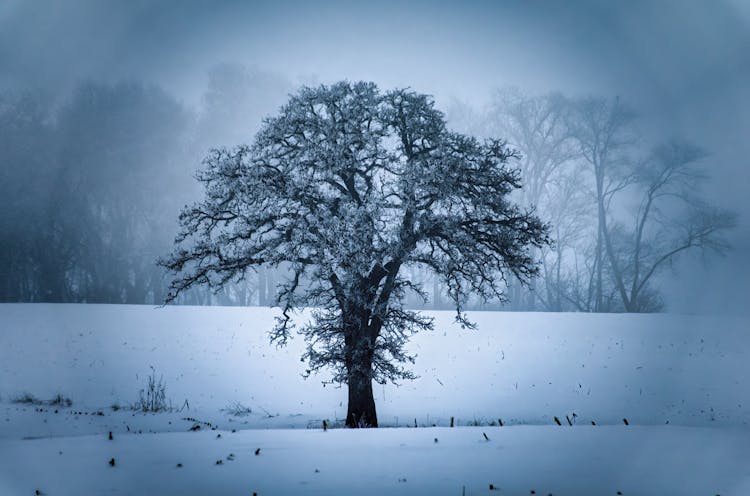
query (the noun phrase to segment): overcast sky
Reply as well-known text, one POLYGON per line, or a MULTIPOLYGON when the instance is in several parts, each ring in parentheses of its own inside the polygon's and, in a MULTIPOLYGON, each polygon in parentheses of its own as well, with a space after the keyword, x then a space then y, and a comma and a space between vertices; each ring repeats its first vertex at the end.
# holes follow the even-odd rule
POLYGON ((711 151, 710 169, 713 180, 707 189, 717 203, 740 212, 740 225, 733 235, 736 249, 726 260, 715 262, 709 270, 689 260, 669 294, 670 308, 680 311, 720 311, 745 312, 750 291, 750 202, 747 198, 750 181, 750 2, 741 0, 583 1, 342 2, 95 1, 39 1, 5 0, 0 3, 0 88, 41 88, 60 95, 82 80, 140 80, 157 83, 189 104, 198 104, 208 68, 219 62, 239 62, 279 74, 298 82, 368 79, 384 87, 406 86, 435 95, 439 104, 453 97, 478 105, 487 100, 493 88, 513 84, 530 91, 560 90, 572 94, 622 95, 642 112, 646 125, 664 135, 693 139, 711 151), (743 280, 741 288, 727 286, 729 280, 743 280))

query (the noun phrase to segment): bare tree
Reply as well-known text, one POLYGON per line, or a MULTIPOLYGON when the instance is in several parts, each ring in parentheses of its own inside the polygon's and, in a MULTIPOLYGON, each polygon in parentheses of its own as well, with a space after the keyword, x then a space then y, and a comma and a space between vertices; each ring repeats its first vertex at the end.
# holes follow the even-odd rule
POLYGON ((610 311, 655 311, 662 308, 661 297, 654 285, 654 277, 680 254, 691 249, 724 250, 727 245, 721 237, 722 232, 734 224, 734 214, 708 205, 695 194, 705 177, 694 165, 704 156, 698 148, 675 141, 655 148, 647 160, 638 160, 644 143, 637 134, 635 115, 620 99, 590 98, 571 99, 555 93, 532 97, 512 88, 498 91, 483 117, 456 101, 451 107, 453 118, 463 122, 464 129, 475 128, 483 118, 484 129, 508 137, 508 144, 520 152, 520 171, 523 187, 515 193, 521 206, 534 209, 550 222, 553 243, 540 249, 542 275, 529 289, 511 281, 509 288, 513 309, 534 309, 539 301, 545 310, 610 311), (634 197, 640 205, 636 210, 628 208, 634 197))
POLYGON ((621 234, 620 238, 624 245, 618 257, 617 245, 609 231, 605 232, 611 249, 612 276, 621 295, 624 308, 630 312, 651 311, 659 308, 657 300, 648 285, 661 268, 670 265, 679 254, 691 249, 701 249, 721 252, 728 248, 728 243, 722 237, 723 232, 735 226, 735 214, 708 204, 698 196, 700 184, 706 177, 697 165, 707 154, 699 148, 688 143, 672 141, 655 147, 648 159, 637 165, 632 176, 636 193, 640 198, 637 209, 634 213, 634 224, 632 233, 621 234))
MULTIPOLYGON (((593 172, 597 222, 597 229, 595 259, 595 296, 594 311, 606 311, 604 303, 605 290, 604 285, 604 258, 606 255, 611 263, 614 259, 614 249, 608 236, 607 219, 609 208, 613 195, 625 188, 630 183, 630 177, 622 172, 627 161, 625 155, 629 148, 635 141, 632 124, 636 115, 618 98, 609 99, 589 97, 570 101, 570 112, 568 122, 569 133, 573 136, 577 143, 582 156, 593 172)), ((625 288, 618 284, 621 296, 625 299, 625 288)))
POLYGON ((506 273, 526 281, 538 271, 528 249, 547 243, 546 229, 540 220, 509 201, 509 194, 519 187, 519 176, 506 163, 514 156, 500 140, 483 141, 446 130, 444 118, 427 96, 400 89, 381 94, 373 83, 343 83, 303 89, 289 100, 278 116, 266 120, 252 146, 215 150, 206 158, 206 169, 198 176, 207 193, 204 201, 182 211, 179 246, 163 264, 177 273, 168 300, 197 283, 217 288, 244 276, 249 268, 290 264, 291 276, 278 287, 277 299, 284 312, 271 334, 274 342, 285 344, 293 328, 292 311, 303 306, 315 307, 312 319, 300 329, 308 344, 306 354, 310 373, 331 366, 334 381, 349 385, 347 426, 378 426, 371 383, 414 377, 400 364, 413 360, 403 348, 412 333, 432 327, 432 320, 402 306, 406 290, 425 293, 419 284, 404 277, 403 268, 416 264, 428 267, 442 277, 461 323, 471 325, 461 308, 469 293, 502 299, 506 273))
POLYGON ((491 133, 506 137, 509 145, 520 152, 519 168, 523 187, 517 193, 520 204, 529 209, 536 209, 546 219, 554 217, 559 221, 552 223, 554 244, 544 250, 555 250, 557 257, 553 260, 547 257, 547 253, 540 254, 545 266, 542 281, 548 293, 546 297, 532 286, 530 291, 524 291, 523 285, 515 281, 511 284, 514 295, 512 303, 516 308, 535 309, 537 295, 541 296, 542 304, 548 309, 559 309, 560 295, 549 295, 554 285, 550 277, 559 279, 562 268, 562 253, 565 247, 558 244, 558 239, 564 243, 577 207, 574 203, 579 195, 569 178, 577 175, 578 166, 575 161, 581 154, 569 132, 567 115, 571 108, 563 96, 556 93, 530 96, 515 88, 506 88, 496 92, 486 114, 487 126, 491 133), (547 262, 551 262, 554 266, 547 266, 547 262))
POLYGON ((571 161, 579 157, 579 151, 569 133, 567 115, 569 108, 563 96, 556 93, 534 96, 527 95, 514 87, 497 91, 490 107, 490 121, 489 126, 493 133, 504 136, 510 146, 521 152, 519 167, 524 186, 519 192, 523 205, 531 207, 537 206, 545 201, 550 186, 562 168, 571 161))
POLYGON ((561 168, 547 187, 547 194, 539 210, 550 223, 550 233, 553 243, 541 250, 543 263, 542 265, 543 275, 537 279, 542 288, 536 292, 545 310, 552 311, 563 311, 572 308, 579 311, 589 311, 591 307, 591 271, 587 269, 586 261, 577 259, 588 247, 593 234, 590 226, 595 225, 595 217, 591 208, 592 204, 585 188, 586 176, 579 163, 571 160, 565 167, 561 168))

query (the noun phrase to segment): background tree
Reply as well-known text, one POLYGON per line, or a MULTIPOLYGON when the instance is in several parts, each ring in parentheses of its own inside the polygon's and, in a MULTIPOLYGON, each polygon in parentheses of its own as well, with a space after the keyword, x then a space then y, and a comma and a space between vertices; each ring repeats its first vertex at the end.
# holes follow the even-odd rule
MULTIPOLYGON (((158 87, 132 82, 109 84, 86 81, 54 99, 38 91, 0 92, 0 231, 0 301, 151 303, 165 299, 165 271, 153 261, 170 248, 177 226, 172 212, 200 197, 199 185, 191 177, 208 149, 208 138, 222 144, 248 138, 257 130, 262 114, 281 105, 288 87, 281 79, 230 64, 212 69, 203 104, 194 112, 158 87)), ((181 304, 246 304, 256 302, 250 284, 230 286, 218 296, 205 289, 186 292, 180 299, 181 304)), ((259 303, 271 303, 264 296, 259 303)))
POLYGON ((591 267, 591 256, 582 256, 589 248, 595 217, 592 213, 590 199, 586 192, 586 177, 581 167, 576 162, 568 162, 558 170, 545 189, 545 195, 539 207, 539 211, 550 224, 550 235, 553 241, 549 246, 542 249, 542 274, 537 280, 536 297, 545 311, 590 311, 592 298, 591 272, 585 268, 591 267))
POLYGON ((442 278, 462 324, 470 325, 461 307, 471 291, 485 298, 504 298, 505 279, 509 273, 525 282, 538 271, 528 249, 547 243, 545 225, 509 200, 510 193, 520 187, 518 173, 506 164, 514 156, 500 140, 481 141, 447 130, 444 118, 428 96, 400 89, 382 94, 373 83, 343 83, 304 89, 290 99, 278 116, 266 120, 252 146, 215 150, 206 158, 206 169, 198 176, 206 191, 205 200, 181 212, 182 231, 177 240, 179 246, 163 264, 177 273, 168 300, 194 285, 206 284, 215 289, 242 278, 250 268, 288 264, 292 274, 278 289, 277 299, 284 312, 272 332, 272 340, 284 344, 293 328, 292 311, 303 306, 315 307, 311 320, 299 330, 306 338, 309 373, 331 366, 333 381, 348 384, 347 426, 378 426, 371 383, 413 377, 401 364, 413 360, 403 349, 411 333, 431 328, 433 321, 403 307, 406 289, 425 294, 420 284, 405 277, 403 269, 416 264, 429 268, 442 278))
MULTIPOLYGON (((636 115, 621 100, 591 97, 571 99, 559 94, 529 95, 512 88, 498 91, 484 114, 485 128, 508 138, 508 143, 520 152, 520 174, 525 187, 516 193, 522 206, 536 209, 551 225, 553 244, 541 250, 542 274, 533 289, 510 283, 515 309, 536 309, 539 302, 545 310, 610 311, 644 312, 661 310, 661 298, 655 283, 656 276, 680 254, 692 249, 709 249, 721 252, 728 246, 722 234, 735 223, 733 214, 708 204, 698 197, 699 186, 707 177, 695 166, 705 155, 695 146, 674 141, 656 147, 643 160, 645 143, 636 132, 636 115)), ((454 101, 451 114, 461 120, 479 121, 475 112, 454 101)))
POLYGON ((54 211, 50 213, 67 240, 75 246, 73 267, 66 273, 73 299, 94 302, 146 302, 150 292, 152 301, 163 301, 162 280, 163 272, 154 262, 159 252, 168 249, 173 221, 162 213, 185 204, 190 190, 184 168, 187 132, 190 116, 182 106, 159 88, 130 83, 111 85, 85 83, 76 89, 57 115, 58 162, 55 186, 50 195, 54 211))
MULTIPOLYGON (((488 133, 506 137, 509 145, 520 152, 519 169, 524 187, 516 192, 520 204, 529 209, 536 209, 546 220, 554 216, 558 222, 552 223, 553 237, 564 243, 575 223, 571 218, 575 213, 577 194, 576 189, 570 179, 572 175, 578 175, 573 161, 581 155, 568 131, 567 125, 569 108, 564 97, 556 92, 542 95, 527 95, 517 88, 507 88, 495 92, 486 114, 488 133)), ((544 309, 558 309, 556 302, 562 298, 549 294, 555 290, 554 279, 560 276, 564 244, 556 243, 544 248, 544 252, 539 254, 545 276, 541 281, 547 286, 536 292, 535 280, 528 289, 517 281, 512 281, 513 308, 519 310, 535 310, 537 306, 537 295, 541 295, 544 309)))
MULTIPOLYGON (((608 235, 607 219, 613 195, 627 186, 630 178, 627 173, 627 158, 626 153, 635 142, 632 125, 635 118, 634 112, 618 98, 609 99, 592 97, 569 100, 570 113, 568 121, 568 131, 577 142, 581 155, 590 168, 593 176, 597 224, 597 229, 594 265, 595 269, 594 312, 605 311, 609 308, 605 304, 605 257, 612 263, 615 259, 614 248, 608 235)), ((624 296, 623 288, 618 286, 621 296, 624 296)))
POLYGON ((650 285, 655 275, 668 266, 682 253, 692 249, 701 249, 722 252, 728 248, 728 243, 722 236, 726 230, 734 227, 736 216, 732 212, 710 205, 699 197, 700 185, 707 178, 698 165, 707 155, 701 148, 684 142, 673 141, 655 146, 648 158, 635 166, 631 178, 631 193, 638 199, 637 207, 630 216, 633 222, 632 231, 627 231, 625 224, 609 225, 604 233, 608 244, 612 246, 610 260, 612 277, 621 298, 624 309, 629 312, 655 311, 662 308, 660 298, 650 285))
POLYGON ((28 91, 23 93, 6 92, 0 93, 0 234, 0 301, 60 301, 65 292, 65 269, 69 264, 68 251, 61 248, 55 241, 59 239, 59 234, 50 223, 47 198, 54 181, 54 172, 57 166, 54 142, 53 116, 49 99, 39 92, 28 91))

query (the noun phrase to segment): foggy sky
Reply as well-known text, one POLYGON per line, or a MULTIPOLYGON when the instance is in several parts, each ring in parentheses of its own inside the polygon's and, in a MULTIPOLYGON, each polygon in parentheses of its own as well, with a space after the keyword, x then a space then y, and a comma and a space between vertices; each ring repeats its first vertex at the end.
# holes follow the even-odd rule
POLYGON ((621 95, 640 110, 646 131, 661 138, 682 137, 695 140, 712 153, 707 165, 713 180, 706 189, 713 201, 740 213, 739 226, 730 236, 736 248, 728 257, 705 268, 697 256, 684 259, 674 283, 665 289, 668 306, 673 311, 727 311, 745 313, 750 289, 750 203, 748 199, 750 143, 750 3, 741 0, 603 1, 391 2, 275 2, 161 1, 5 1, 0 4, 0 89, 36 88, 58 97, 83 80, 111 81, 136 80, 157 83, 190 105, 199 105, 208 69, 219 62, 237 62, 281 75, 295 82, 329 82, 345 78, 373 80, 383 87, 406 86, 435 95, 439 105, 453 97, 477 105, 487 101, 493 88, 514 84, 532 93, 558 89, 569 94, 621 95), (742 286, 728 287, 730 278, 742 286))

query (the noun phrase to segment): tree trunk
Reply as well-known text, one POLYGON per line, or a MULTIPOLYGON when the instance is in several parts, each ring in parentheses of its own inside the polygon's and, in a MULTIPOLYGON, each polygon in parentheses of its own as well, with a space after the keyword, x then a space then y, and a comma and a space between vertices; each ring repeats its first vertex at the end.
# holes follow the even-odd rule
POLYGON ((595 172, 596 180, 597 221, 596 258, 596 286, 595 303, 594 312, 603 312, 603 271, 604 255, 603 242, 604 224, 606 212, 604 205, 604 177, 603 166, 600 160, 593 163, 595 172))
POLYGON ((346 421, 346 426, 354 428, 365 427, 377 427, 378 425, 372 385, 372 362, 374 350, 374 336, 370 333, 374 330, 367 327, 369 319, 366 312, 355 307, 349 307, 344 313, 348 318, 344 325, 347 329, 345 340, 345 347, 348 394, 348 407, 346 421))
MULTIPOLYGON (((346 426, 351 428, 370 427, 378 427, 378 423, 372 385, 372 380, 369 374, 363 373, 359 367, 355 367, 349 374, 348 379, 348 409, 347 413, 346 426)), ((368 370, 371 366, 368 364, 368 370)))

